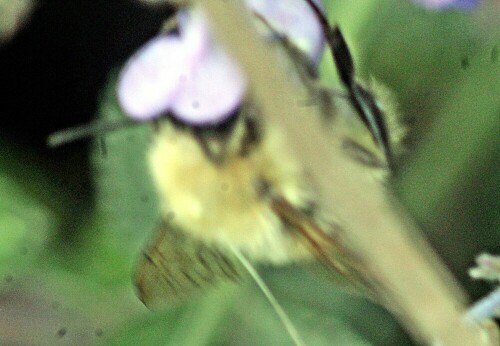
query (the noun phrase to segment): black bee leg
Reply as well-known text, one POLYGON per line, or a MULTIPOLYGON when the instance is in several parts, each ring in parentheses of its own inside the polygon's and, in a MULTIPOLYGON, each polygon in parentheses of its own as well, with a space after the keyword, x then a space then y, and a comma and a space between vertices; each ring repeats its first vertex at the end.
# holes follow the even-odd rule
POLYGON ((375 141, 384 151, 390 166, 392 156, 387 127, 384 120, 383 113, 373 94, 356 81, 354 63, 348 46, 338 26, 331 27, 321 9, 311 0, 306 0, 316 15, 322 27, 324 35, 336 65, 339 76, 342 82, 346 87, 349 93, 350 99, 353 106, 356 110, 358 115, 370 131, 375 141))

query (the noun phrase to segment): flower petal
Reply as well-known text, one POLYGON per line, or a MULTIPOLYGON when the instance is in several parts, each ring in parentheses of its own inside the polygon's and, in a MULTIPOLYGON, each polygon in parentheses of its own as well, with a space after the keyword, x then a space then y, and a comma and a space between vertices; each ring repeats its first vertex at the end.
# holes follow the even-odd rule
POLYGON ((179 91, 172 105, 172 114, 178 119, 184 122, 194 125, 199 125, 216 124, 226 119, 235 111, 240 104, 244 96, 246 89, 246 80, 243 72, 232 58, 218 46, 214 46, 207 53, 191 71, 181 77, 180 82, 179 91))
POLYGON ((117 88, 118 99, 121 106, 128 115, 138 121, 146 121, 159 116, 169 108, 178 90, 180 76, 188 67, 189 60, 184 51, 182 42, 175 36, 163 36, 155 37, 129 59, 120 76, 117 88))

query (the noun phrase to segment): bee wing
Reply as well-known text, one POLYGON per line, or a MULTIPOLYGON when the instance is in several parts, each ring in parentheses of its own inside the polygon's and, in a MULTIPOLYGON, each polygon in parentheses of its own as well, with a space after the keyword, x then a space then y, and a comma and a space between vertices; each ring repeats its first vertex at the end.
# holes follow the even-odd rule
POLYGON ((136 285, 139 297, 146 306, 152 309, 159 308, 168 304, 177 302, 188 297, 197 291, 212 287, 223 281, 239 281, 242 268, 238 260, 215 247, 193 238, 171 223, 162 222, 155 233, 153 241, 143 253, 139 261, 136 274, 136 285))
POLYGON ((361 261, 358 256, 347 247, 341 238, 342 231, 340 226, 333 224, 329 226, 328 232, 322 227, 310 216, 290 204, 285 198, 273 198, 271 204, 274 211, 291 229, 299 234, 310 251, 327 270, 333 280, 338 283, 348 284, 348 290, 353 290, 375 300, 379 299, 380 288, 369 273, 366 267, 361 261))

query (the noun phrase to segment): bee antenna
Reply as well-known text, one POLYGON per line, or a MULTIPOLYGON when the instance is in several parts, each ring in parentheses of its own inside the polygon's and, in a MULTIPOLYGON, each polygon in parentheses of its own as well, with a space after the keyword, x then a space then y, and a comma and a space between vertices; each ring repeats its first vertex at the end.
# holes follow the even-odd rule
POLYGON ((117 130, 133 126, 137 126, 137 122, 127 118, 113 121, 97 120, 87 124, 61 130, 51 134, 47 138, 47 147, 53 148, 90 137, 98 136, 117 130))

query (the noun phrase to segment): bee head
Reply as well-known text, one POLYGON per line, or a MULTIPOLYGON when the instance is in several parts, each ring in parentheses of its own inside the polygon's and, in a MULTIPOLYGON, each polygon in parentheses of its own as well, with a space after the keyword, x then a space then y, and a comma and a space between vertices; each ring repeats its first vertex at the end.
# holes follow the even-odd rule
POLYGON ((244 103, 229 115, 224 117, 222 121, 215 123, 193 124, 182 120, 171 113, 155 121, 158 133, 163 125, 169 126, 173 131, 177 131, 194 138, 207 158, 215 164, 222 164, 228 159, 235 157, 240 157, 248 155, 261 138, 261 131, 254 113, 254 107, 250 106, 248 101, 244 103))

